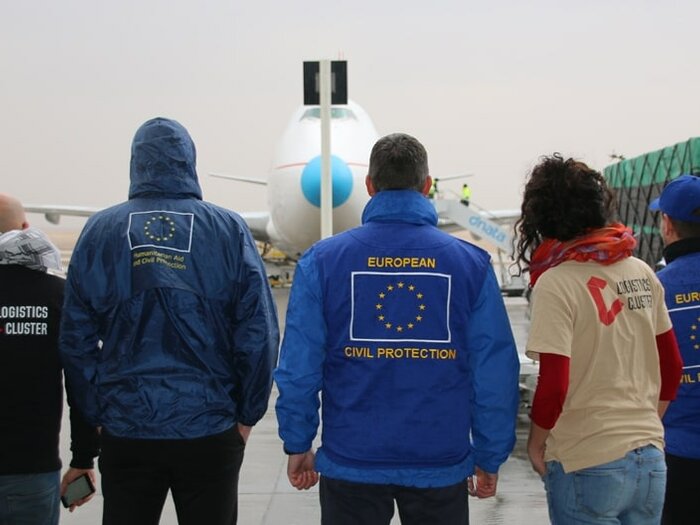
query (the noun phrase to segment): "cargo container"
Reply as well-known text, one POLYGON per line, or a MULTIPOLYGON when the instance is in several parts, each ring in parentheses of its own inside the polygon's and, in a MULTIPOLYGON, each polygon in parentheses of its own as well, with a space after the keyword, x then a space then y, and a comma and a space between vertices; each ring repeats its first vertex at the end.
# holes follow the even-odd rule
POLYGON ((649 203, 658 196, 667 183, 682 174, 691 173, 700 175, 700 136, 668 147, 618 162, 605 168, 603 173, 609 185, 615 190, 620 221, 633 229, 638 243, 634 254, 646 262, 654 268, 663 258, 663 245, 659 230, 659 215, 648 210, 649 203))

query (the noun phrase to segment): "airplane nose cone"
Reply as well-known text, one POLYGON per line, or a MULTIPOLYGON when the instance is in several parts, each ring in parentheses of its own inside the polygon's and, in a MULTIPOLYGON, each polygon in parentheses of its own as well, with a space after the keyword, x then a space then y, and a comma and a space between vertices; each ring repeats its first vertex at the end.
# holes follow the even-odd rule
MULTIPOLYGON (((346 202, 352 193, 353 181, 352 171, 343 160, 336 156, 331 155, 331 166, 333 183, 332 202, 334 208, 339 206, 346 202)), ((321 164, 321 156, 318 156, 309 161, 302 172, 301 179, 301 184, 303 193, 308 202, 317 207, 320 207, 321 164)))

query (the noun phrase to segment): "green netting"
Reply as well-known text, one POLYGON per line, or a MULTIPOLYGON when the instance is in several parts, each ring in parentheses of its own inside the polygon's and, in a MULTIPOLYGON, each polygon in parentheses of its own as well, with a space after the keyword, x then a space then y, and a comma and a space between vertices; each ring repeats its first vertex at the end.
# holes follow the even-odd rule
POLYGON ((605 168, 603 173, 610 186, 616 190, 620 221, 632 228, 638 240, 636 255, 653 267, 662 257, 663 244, 658 231, 658 214, 648 211, 648 204, 659 195, 666 183, 684 173, 700 173, 700 136, 680 143, 630 159, 624 160, 605 168))

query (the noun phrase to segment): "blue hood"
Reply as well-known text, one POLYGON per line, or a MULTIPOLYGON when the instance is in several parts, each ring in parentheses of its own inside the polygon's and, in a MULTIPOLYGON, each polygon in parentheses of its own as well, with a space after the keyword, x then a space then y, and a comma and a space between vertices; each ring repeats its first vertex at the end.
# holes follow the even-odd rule
POLYGON ((412 190, 385 190, 375 194, 366 205, 362 215, 362 224, 369 222, 401 222, 415 224, 424 224, 437 225, 438 221, 437 213, 432 202, 419 192, 412 190))
POLYGON ((187 130, 176 121, 164 118, 155 118, 146 122, 137 130, 132 143, 129 198, 164 196, 175 198, 203 198, 196 171, 196 152, 194 144, 187 130))

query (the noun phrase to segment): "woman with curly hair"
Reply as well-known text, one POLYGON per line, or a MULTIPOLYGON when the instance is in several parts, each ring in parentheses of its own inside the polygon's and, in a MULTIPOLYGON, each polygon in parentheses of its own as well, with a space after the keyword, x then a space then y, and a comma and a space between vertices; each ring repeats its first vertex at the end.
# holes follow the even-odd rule
POLYGON ((529 269, 532 289, 531 327, 526 350, 528 356, 540 361, 539 379, 532 406, 528 453, 534 469, 543 477, 548 500, 550 521, 555 524, 659 524, 663 505, 666 474, 661 416, 675 395, 681 372, 680 355, 665 305, 663 288, 647 264, 631 255, 636 243, 630 229, 614 221, 614 197, 601 174, 581 162, 555 154, 544 158, 532 171, 525 187, 521 217, 516 225, 518 266, 529 269))

